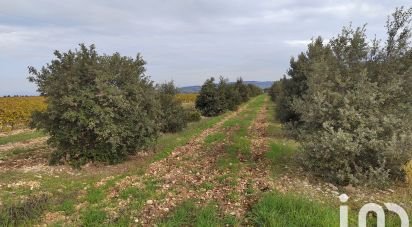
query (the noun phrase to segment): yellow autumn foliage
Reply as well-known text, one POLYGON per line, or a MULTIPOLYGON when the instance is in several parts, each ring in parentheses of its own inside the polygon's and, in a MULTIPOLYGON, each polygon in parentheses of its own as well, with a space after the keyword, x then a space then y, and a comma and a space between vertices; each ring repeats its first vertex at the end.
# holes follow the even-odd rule
POLYGON ((179 100, 183 103, 194 103, 198 94, 195 94, 191 93, 189 94, 178 94, 177 93, 176 98, 179 100))
POLYGON ((6 97, 0 98, 0 131, 8 131, 17 128, 22 127, 26 127, 30 121, 32 112, 37 110, 38 111, 44 111, 47 107, 44 97, 35 96, 37 97, 6 97))
POLYGON ((412 160, 410 161, 406 164, 404 168, 405 170, 406 175, 406 179, 408 183, 408 184, 412 185, 412 160))

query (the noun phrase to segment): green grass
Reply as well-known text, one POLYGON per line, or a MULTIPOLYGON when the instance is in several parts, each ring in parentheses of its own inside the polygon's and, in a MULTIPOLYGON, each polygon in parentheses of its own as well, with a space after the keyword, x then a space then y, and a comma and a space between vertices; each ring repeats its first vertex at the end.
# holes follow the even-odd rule
MULTIPOLYGON (((264 95, 251 100, 247 105, 245 110, 241 112, 235 117, 224 122, 222 128, 228 132, 233 128, 234 129, 233 133, 229 137, 229 143, 224 147, 225 152, 217 161, 217 168, 222 169, 229 169, 231 173, 223 175, 217 180, 221 183, 233 186, 237 185, 237 179, 236 174, 239 170, 241 164, 238 155, 250 155, 250 141, 247 136, 249 127, 256 115, 258 111, 264 102, 264 95)), ((217 207, 212 203, 202 206, 197 206, 194 201, 186 201, 177 207, 165 218, 159 221, 158 226, 168 226, 166 227, 181 226, 235 226, 239 225, 239 221, 234 216, 221 216, 217 207)), ((227 133, 219 132, 210 135, 205 138, 205 144, 211 144, 223 141, 227 133)), ((239 198, 238 194, 234 192, 229 194, 229 198, 232 202, 236 202, 239 198)), ((214 188, 213 184, 206 182, 199 187, 209 190, 214 188)))
POLYGON ((291 144, 286 142, 277 141, 275 142, 271 142, 270 145, 270 149, 265 155, 268 160, 274 165, 278 164, 282 164, 289 161, 288 160, 292 157, 292 155, 296 153, 297 149, 296 147, 291 144))
POLYGON ((89 208, 83 212, 81 218, 83 225, 83 226, 92 227, 97 226, 95 227, 101 226, 103 225, 107 218, 107 216, 106 212, 96 208, 89 208))
MULTIPOLYGON (((316 201, 311 201, 308 199, 297 195, 289 194, 282 194, 275 192, 271 192, 265 194, 252 208, 248 216, 255 226, 259 226, 282 227, 286 226, 295 227, 305 226, 322 227, 328 227, 339 226, 340 217, 339 212, 339 207, 320 203, 316 201)), ((392 213, 384 212, 386 213, 385 217, 386 221, 385 226, 393 227, 400 226, 400 219, 392 213)), ((349 219, 348 221, 350 226, 357 226, 358 214, 358 210, 349 210, 349 219)), ((372 216, 368 216, 368 227, 376 226, 376 218, 372 216)))
POLYGON ((225 149, 227 152, 223 155, 217 160, 217 168, 222 170, 226 170, 227 169, 232 171, 230 172, 238 172, 240 167, 239 168, 240 163, 239 159, 237 155, 236 150, 225 149))
POLYGON ((285 133, 280 122, 279 121, 276 115, 276 107, 274 103, 271 103, 269 106, 268 111, 269 119, 269 123, 270 123, 267 130, 268 136, 274 138, 281 138, 285 137, 285 133))
POLYGON ((26 226, 31 225, 31 222, 39 218, 43 212, 49 205, 49 197, 43 193, 39 195, 33 195, 26 199, 20 202, 16 202, 13 204, 8 204, 5 206, 0 207, 0 226, 26 226))
POLYGON ((217 132, 212 134, 211 134, 206 137, 204 142, 209 145, 213 143, 220 142, 224 140, 225 138, 225 134, 221 132, 217 132))
POLYGON ((75 212, 75 202, 72 200, 67 200, 63 201, 58 207, 57 210, 62 211, 66 214, 64 215, 69 215, 75 212))
POLYGON ((252 157, 251 150, 251 142, 248 134, 248 129, 251 124, 256 117, 258 112, 264 103, 265 101, 265 96, 263 95, 255 98, 248 103, 245 110, 238 114, 238 116, 234 118, 229 120, 223 124, 223 128, 227 130, 233 128, 234 130, 229 137, 229 143, 225 147, 226 152, 217 162, 217 167, 220 169, 228 169, 235 173, 239 170, 239 166, 241 161, 246 161, 250 162, 252 157))
POLYGON ((206 190, 211 190, 216 186, 212 183, 206 182, 203 182, 200 186, 200 188, 202 188, 206 190))
POLYGON ((176 147, 185 145, 191 139, 198 135, 204 130, 211 127, 223 119, 226 115, 226 114, 215 117, 204 119, 200 121, 189 124, 187 128, 179 133, 171 134, 166 134, 159 138, 157 144, 156 148, 157 152, 153 160, 154 161, 163 159, 169 155, 176 147))
POLYGON ((293 195, 284 195, 274 192, 270 193, 266 194, 252 207, 250 214, 250 218, 255 226, 261 226, 282 227, 286 226, 295 227, 305 226, 322 227, 328 227, 339 226, 339 207, 329 207, 323 204, 310 201, 305 198, 293 195))
POLYGON ((105 198, 105 194, 103 190, 100 188, 93 188, 89 190, 87 194, 86 199, 89 203, 94 204, 92 203, 97 203, 101 201, 105 198))
POLYGON ((194 201, 186 201, 181 204, 174 209, 169 216, 162 220, 160 220, 158 226, 167 227, 193 226, 200 227, 235 225, 238 221, 233 217, 220 217, 217 207, 212 203, 205 205, 207 206, 200 207, 196 206, 194 201))
POLYGON ((251 142, 248 137, 244 137, 236 133, 233 137, 232 141, 233 143, 229 146, 227 147, 228 151, 228 152, 239 153, 243 155, 250 156, 251 152, 251 142))
POLYGON ((1 152, 0 155, 0 160, 5 160, 10 158, 13 157, 22 155, 27 154, 33 151, 35 151, 39 148, 35 147, 37 148, 16 148, 6 151, 1 152))
POLYGON ((29 132, 25 132, 13 135, 6 136, 2 137, 0 137, 0 145, 4 145, 4 144, 20 142, 29 140, 37 138, 46 136, 46 134, 44 132, 40 131, 31 131, 29 132))
MULTIPOLYGON (((304 226, 339 226, 339 207, 331 207, 317 202, 313 202, 301 196, 289 194, 284 195, 276 192, 264 193, 261 198, 252 207, 248 215, 254 226, 269 226, 278 227, 289 226, 293 227, 304 226)), ((268 127, 268 135, 272 138, 270 142, 270 149, 265 153, 265 157, 270 163, 275 173, 280 173, 280 166, 290 162, 297 149, 297 145, 284 139, 281 126, 274 117, 275 111, 274 105, 269 105, 268 114, 273 117, 268 127)))
POLYGON ((130 198, 132 202, 130 206, 130 208, 134 210, 138 210, 144 205, 146 201, 155 197, 156 195, 156 191, 158 188, 158 184, 156 181, 150 180, 146 180, 144 188, 139 188, 132 186, 126 188, 119 192, 119 198, 120 198, 125 200, 130 198))
POLYGON ((60 210, 64 212, 67 215, 69 215, 75 212, 75 204, 73 200, 67 200, 63 202, 60 206, 60 210))

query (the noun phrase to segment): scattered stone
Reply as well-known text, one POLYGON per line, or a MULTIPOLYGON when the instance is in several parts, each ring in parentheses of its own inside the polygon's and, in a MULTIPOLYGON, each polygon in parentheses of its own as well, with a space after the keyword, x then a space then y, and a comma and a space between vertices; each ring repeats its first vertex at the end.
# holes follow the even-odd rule
POLYGON ((338 189, 336 186, 330 183, 327 183, 327 184, 332 190, 337 191, 338 189))
POLYGON ((345 185, 344 189, 346 192, 351 193, 356 193, 356 188, 351 185, 353 184, 350 184, 346 186, 345 185))

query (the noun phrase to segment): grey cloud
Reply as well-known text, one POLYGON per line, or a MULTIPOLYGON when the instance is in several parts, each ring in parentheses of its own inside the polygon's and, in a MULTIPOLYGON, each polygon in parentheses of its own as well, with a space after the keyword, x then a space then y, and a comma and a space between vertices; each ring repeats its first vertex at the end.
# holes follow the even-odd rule
POLYGON ((300 1, 292 0, 280 1, 262 0, 258 1, 222 0, 180 0, 100 1, 96 0, 88 1, 14 0, 0 3, 0 78, 6 83, 0 83, 0 95, 13 93, 13 91, 34 92, 34 87, 26 81, 28 65, 41 66, 51 60, 53 49, 66 50, 76 48, 78 43, 95 44, 101 53, 119 52, 124 55, 135 56, 139 51, 147 61, 148 74, 156 81, 163 81, 173 79, 180 85, 201 84, 206 77, 220 75, 226 76, 232 79, 242 75, 246 80, 274 80, 280 78, 288 67, 289 58, 304 50, 306 41, 321 34, 326 40, 337 34, 343 25, 348 25, 351 21, 356 27, 368 22, 368 32, 382 37, 384 33, 384 23, 388 14, 397 6, 406 5, 407 1, 376 2, 371 0, 363 1, 354 0, 350 1, 300 1))

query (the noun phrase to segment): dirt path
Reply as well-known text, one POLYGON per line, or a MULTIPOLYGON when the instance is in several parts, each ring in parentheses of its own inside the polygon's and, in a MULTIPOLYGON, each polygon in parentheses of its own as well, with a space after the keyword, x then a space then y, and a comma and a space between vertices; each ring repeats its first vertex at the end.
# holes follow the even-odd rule
MULTIPOLYGON (((141 224, 150 226, 167 214, 175 207, 182 202, 191 199, 198 201, 198 203, 207 203, 211 201, 218 202, 221 211, 228 215, 233 215, 239 218, 243 217, 250 204, 255 199, 246 192, 250 187, 255 187, 254 190, 265 190, 267 187, 264 179, 268 172, 262 170, 258 163, 251 168, 246 164, 242 165, 238 176, 222 180, 223 177, 230 175, 229 171, 223 171, 216 167, 220 157, 225 153, 225 146, 231 141, 228 141, 233 130, 227 130, 225 133, 225 140, 210 147, 204 146, 204 141, 207 136, 218 132, 222 132, 222 126, 226 120, 234 118, 244 110, 242 109, 227 117, 213 127, 205 131, 196 138, 186 145, 178 148, 167 158, 151 165, 144 177, 159 179, 162 186, 159 193, 163 194, 164 198, 158 201, 151 200, 146 203, 141 212, 138 219, 141 224), (231 200, 231 195, 237 195, 236 201, 231 200), (233 179, 236 183, 229 183, 233 179)), ((260 109, 256 118, 248 129, 248 132, 251 136, 251 148, 253 159, 259 162, 259 158, 267 148, 266 140, 264 137, 267 124, 265 123, 267 115, 267 99, 264 104, 260 109)))
POLYGON ((190 198, 199 198, 204 200, 212 198, 212 193, 203 193, 202 197, 195 189, 206 182, 211 182, 218 173, 212 164, 216 162, 216 157, 223 148, 221 144, 213 148, 214 155, 210 155, 213 153, 206 153, 203 146, 205 138, 209 135, 220 131, 222 126, 226 121, 235 117, 247 107, 243 106, 238 110, 229 115, 212 127, 204 131, 198 136, 185 145, 177 148, 172 152, 170 156, 163 160, 151 164, 144 178, 153 178, 158 179, 163 183, 159 193, 164 194, 165 198, 161 201, 149 201, 141 211, 139 217, 140 223, 147 225, 153 224, 153 222, 166 214, 173 208, 181 202, 190 198))
POLYGON ((273 188, 271 185, 270 173, 268 165, 264 158, 265 153, 268 151, 268 142, 269 138, 267 137, 268 121, 268 98, 266 97, 265 103, 257 114, 256 118, 252 124, 248 129, 248 134, 249 134, 251 143, 252 165, 245 165, 243 169, 240 172, 240 181, 239 183, 242 187, 237 190, 242 191, 250 190, 254 192, 250 195, 243 193, 243 197, 240 199, 242 202, 242 206, 236 212, 237 216, 244 217, 245 213, 256 200, 257 199, 256 193, 267 191, 273 188))

